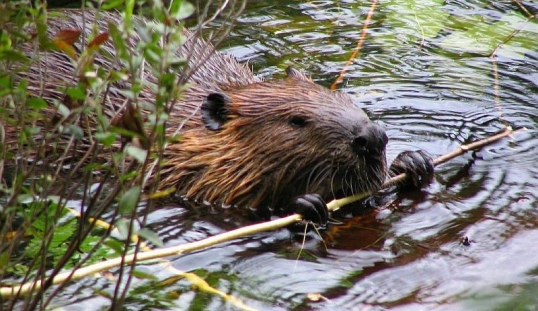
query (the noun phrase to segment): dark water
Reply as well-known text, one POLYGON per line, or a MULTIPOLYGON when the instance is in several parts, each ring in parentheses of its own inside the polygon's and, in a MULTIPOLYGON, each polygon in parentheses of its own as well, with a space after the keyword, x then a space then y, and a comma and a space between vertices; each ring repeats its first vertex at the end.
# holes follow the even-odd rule
MULTIPOLYGON (((184 271, 201 271, 201 275, 218 279, 217 288, 242 300, 251 307, 264 310, 514 310, 517 306, 534 310, 538 305, 538 138, 538 21, 527 21, 525 13, 513 1, 383 1, 377 7, 368 31, 368 36, 359 56, 349 68, 341 88, 352 95, 374 120, 386 128, 389 136, 389 161, 403 150, 424 149, 435 157, 451 151, 460 144, 484 138, 498 132, 506 125, 529 128, 526 132, 504 140, 475 154, 462 156, 437 168, 434 184, 418 193, 406 193, 393 196, 386 207, 354 217, 341 218, 319 237, 309 232, 303 247, 301 238, 282 230, 258 234, 170 260, 174 267, 184 271), (489 57, 494 48, 518 28, 516 37, 499 48, 493 57, 489 57), (313 303, 305 296, 310 293, 321 293, 327 300, 313 303), (469 247, 459 243, 466 234, 473 241, 469 247)), ((290 65, 309 73, 319 84, 330 85, 342 69, 359 37, 370 3, 351 1, 312 1, 305 3, 290 1, 252 1, 221 49, 252 65, 259 74, 268 77, 282 77, 284 68, 290 65)), ((167 206, 149 215, 149 225, 163 237, 167 246, 194 241, 248 224, 249 220, 225 211, 192 210, 179 206, 167 206)), ((178 309, 187 309, 195 303, 205 310, 234 309, 220 298, 191 291, 187 282, 181 281, 162 287, 164 293, 181 293, 172 303, 178 309)), ((59 299, 56 303, 74 310, 108 305, 108 300, 87 292, 102 287, 104 282, 86 279, 75 284, 74 294, 59 299)), ((139 300, 126 301, 130 309, 155 308, 155 298, 139 294, 139 300)), ((148 265, 139 268, 162 279, 172 275, 158 265, 148 265)), ((521 1, 532 15, 538 11, 537 3, 521 1)))

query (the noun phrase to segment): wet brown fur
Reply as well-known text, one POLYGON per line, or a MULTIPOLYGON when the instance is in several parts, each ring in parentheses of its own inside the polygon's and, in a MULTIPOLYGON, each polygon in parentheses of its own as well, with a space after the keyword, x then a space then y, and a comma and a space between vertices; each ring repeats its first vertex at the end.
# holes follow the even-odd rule
MULTIPOLYGON (((349 96, 341 92, 333 92, 312 82, 309 78, 293 70, 287 79, 265 82, 254 76, 249 68, 236 62, 232 57, 216 53, 205 60, 190 79, 192 87, 185 92, 183 98, 170 113, 169 134, 187 119, 181 131, 183 140, 169 145, 165 151, 165 163, 161 170, 161 188, 176 187, 177 193, 191 199, 220 204, 243 206, 255 209, 267 207, 277 209, 287 204, 294 196, 310 193, 317 193, 327 200, 344 195, 377 188, 386 176, 385 154, 359 155, 351 151, 350 142, 370 121, 363 111, 354 104, 349 96), (212 131, 205 127, 198 108, 210 93, 221 93, 229 100, 228 119, 218 131, 212 131), (292 119, 299 116, 307 122, 302 126, 295 126, 292 119)), ((49 100, 63 98, 64 85, 76 85, 76 76, 67 56, 59 52, 49 52, 47 56, 40 55, 40 66, 34 65, 25 77, 30 81, 30 90, 49 100), (37 76, 42 76, 46 83, 44 87, 39 86, 37 76)), ((181 55, 193 55, 189 62, 192 67, 214 50, 205 41, 192 39, 177 53, 181 55)), ((61 29, 82 28, 80 10, 66 11, 66 19, 56 19, 49 22, 50 36, 61 29)), ((112 88, 108 101, 108 113, 112 116, 118 113, 125 100, 118 91, 112 88)), ((97 59, 101 66, 114 69, 119 66, 112 57, 97 59)), ((100 29, 107 29, 102 20, 119 19, 118 14, 106 13, 106 18, 101 18, 100 29)), ((93 12, 86 12, 86 20, 90 26, 94 19, 93 12)), ((154 95, 147 90, 142 98, 150 101, 154 95)), ((108 44, 103 48, 113 53, 112 45, 108 44)), ((129 87, 117 83, 114 88, 129 87)), ((148 76, 149 81, 155 78, 148 76)))

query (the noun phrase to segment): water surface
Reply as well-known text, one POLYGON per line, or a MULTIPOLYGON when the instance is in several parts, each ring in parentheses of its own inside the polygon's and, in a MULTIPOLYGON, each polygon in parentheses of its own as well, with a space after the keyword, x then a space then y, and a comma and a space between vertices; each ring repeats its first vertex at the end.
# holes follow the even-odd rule
MULTIPOLYGON (((515 2, 465 1, 431 1, 384 1, 377 6, 368 30, 368 36, 358 58, 349 66, 340 89, 352 95, 358 105, 364 108, 375 122, 385 127, 390 138, 388 156, 390 162, 400 151, 422 149, 436 157, 451 151, 461 144, 491 136, 507 125, 529 128, 526 132, 487 147, 473 155, 465 155, 438 167, 433 184, 419 192, 394 194, 380 208, 341 218, 320 236, 310 232, 304 240, 284 229, 242 238, 205 250, 171 259, 173 267, 185 271, 197 271, 208 278, 218 279, 217 288, 241 299, 249 306, 263 310, 510 310, 520 303, 530 308, 538 306, 538 242, 538 140, 536 136, 538 119, 538 21, 529 19, 515 2), (316 303, 307 299, 308 293, 319 293, 328 299, 316 303), (465 235, 472 239, 470 247, 459 243, 465 235), (517 30, 516 37, 503 44, 504 40, 517 30)), ((370 3, 351 1, 249 1, 246 11, 220 49, 251 65, 257 73, 267 78, 281 78, 288 64, 306 72, 318 83, 328 86, 338 76, 359 38, 370 3)), ((194 241, 248 224, 250 220, 231 211, 196 209, 170 205, 149 214, 150 227, 158 232, 168 246, 194 241)), ((179 293, 174 305, 178 310, 201 305, 206 310, 234 309, 217 297, 192 291, 188 283, 180 281, 162 287, 164 293, 179 293)), ((55 302, 76 311, 79 304, 96 308, 109 302, 87 289, 112 286, 91 279, 76 282, 76 289, 55 302)), ((126 301, 131 309, 155 308, 157 299, 141 293, 136 300, 126 301)), ((162 279, 172 275, 158 265, 147 265, 140 268, 162 279)), ((520 1, 534 15, 538 10, 536 3, 520 1)))

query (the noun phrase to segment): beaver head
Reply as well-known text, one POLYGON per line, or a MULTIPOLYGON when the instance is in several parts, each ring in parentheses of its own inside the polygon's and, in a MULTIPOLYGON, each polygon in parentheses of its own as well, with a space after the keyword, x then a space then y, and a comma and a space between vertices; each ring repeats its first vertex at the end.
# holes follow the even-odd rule
POLYGON ((317 193, 327 200, 342 194, 346 195, 379 188, 386 176, 385 149, 388 139, 383 129, 372 123, 364 112, 344 93, 331 91, 314 83, 310 79, 294 69, 288 69, 288 78, 279 81, 261 82, 239 87, 231 87, 219 93, 208 94, 203 102, 200 114, 184 132, 182 140, 170 146, 165 150, 167 161, 161 171, 165 177, 161 182, 162 187, 176 186, 179 192, 188 198, 229 205, 247 206, 256 209, 263 207, 278 208, 287 204, 292 197, 308 193, 317 193))

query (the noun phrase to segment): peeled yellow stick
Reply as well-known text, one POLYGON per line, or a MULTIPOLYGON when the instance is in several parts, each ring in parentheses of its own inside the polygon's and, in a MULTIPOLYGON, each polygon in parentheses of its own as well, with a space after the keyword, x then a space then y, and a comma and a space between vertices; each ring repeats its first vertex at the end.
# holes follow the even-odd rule
MULTIPOLYGON (((241 237, 261 232, 285 227, 302 220, 301 214, 294 214, 289 216, 266 222, 255 224, 240 228, 211 237, 199 241, 177 246, 146 251, 135 254, 128 255, 123 258, 119 257, 84 267, 80 268, 73 272, 69 271, 56 275, 51 284, 57 284, 72 280, 76 280, 89 275, 116 267, 122 264, 127 265, 132 263, 135 259, 138 262, 187 253, 205 248, 241 237)), ((436 166, 447 161, 470 151, 477 150, 512 134, 526 130, 525 128, 514 130, 507 126, 503 131, 488 138, 465 145, 462 145, 457 149, 433 160, 436 166)), ((36 291, 40 289, 44 280, 34 281, 10 287, 0 287, 0 296, 3 298, 8 298, 16 295, 27 294, 32 290, 36 291)), ((371 195, 370 193, 363 193, 354 196, 336 200, 334 200, 327 204, 330 211, 334 211, 345 205, 371 195)), ((401 174, 388 180, 383 184, 383 188, 394 185, 406 178, 406 174, 401 174)))

